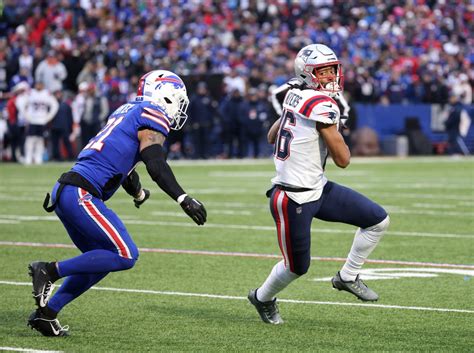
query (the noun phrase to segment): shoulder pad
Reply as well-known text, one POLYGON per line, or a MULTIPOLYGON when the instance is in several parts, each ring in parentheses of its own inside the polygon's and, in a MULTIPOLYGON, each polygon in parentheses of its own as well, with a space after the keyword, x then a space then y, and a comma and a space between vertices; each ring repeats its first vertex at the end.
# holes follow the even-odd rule
POLYGON ((306 118, 310 120, 318 121, 327 124, 336 124, 339 119, 340 113, 338 105, 336 101, 330 97, 324 94, 317 92, 306 91, 304 93, 311 92, 308 96, 308 94, 304 95, 307 97, 301 104, 298 108, 298 113, 302 115, 306 118))
POLYGON ((140 116, 145 122, 148 121, 147 125, 151 124, 150 128, 154 128, 157 126, 163 129, 168 133, 170 129, 171 119, 167 115, 165 111, 158 105, 154 104, 150 102, 144 102, 140 104, 141 111, 140 116))

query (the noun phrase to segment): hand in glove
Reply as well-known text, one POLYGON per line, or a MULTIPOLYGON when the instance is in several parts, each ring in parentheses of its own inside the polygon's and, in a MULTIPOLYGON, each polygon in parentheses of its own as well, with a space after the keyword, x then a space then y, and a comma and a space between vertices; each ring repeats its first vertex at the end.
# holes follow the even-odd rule
POLYGON ((207 214, 206 210, 202 203, 201 203, 195 199, 190 197, 186 195, 180 203, 181 207, 188 216, 193 219, 196 224, 202 225, 206 222, 207 214))

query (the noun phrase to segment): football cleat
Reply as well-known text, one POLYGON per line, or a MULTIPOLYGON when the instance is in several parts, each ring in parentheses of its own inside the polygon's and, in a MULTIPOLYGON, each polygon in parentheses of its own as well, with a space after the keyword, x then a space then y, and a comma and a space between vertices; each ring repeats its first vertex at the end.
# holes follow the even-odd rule
POLYGON ((348 292, 354 295, 359 299, 363 301, 377 301, 379 297, 378 294, 366 286, 364 282, 359 278, 359 274, 354 281, 343 281, 340 275, 340 271, 331 280, 333 288, 339 290, 339 291, 343 290, 348 292))
POLYGON ((45 315, 41 311, 41 309, 37 309, 29 317, 27 325, 34 329, 38 331, 43 335, 52 337, 69 336, 69 326, 61 326, 57 318, 51 318, 45 315))
POLYGON ((274 300, 266 302, 261 302, 257 299, 256 294, 257 289, 250 291, 248 295, 248 299, 252 305, 254 305, 262 320, 266 323, 277 325, 278 324, 283 324, 284 322, 279 314, 279 310, 277 305, 276 298, 274 300))
POLYGON ((29 274, 32 278, 33 287, 33 291, 32 293, 38 307, 41 308, 45 307, 54 289, 54 285, 48 273, 47 266, 46 268, 47 262, 33 262, 28 266, 29 270, 29 274))

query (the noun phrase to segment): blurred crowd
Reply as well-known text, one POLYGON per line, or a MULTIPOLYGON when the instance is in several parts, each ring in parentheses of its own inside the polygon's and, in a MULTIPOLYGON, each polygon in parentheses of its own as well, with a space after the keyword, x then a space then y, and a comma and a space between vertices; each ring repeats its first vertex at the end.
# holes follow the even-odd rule
POLYGON ((270 90, 292 77, 294 57, 300 48, 311 43, 323 43, 334 49, 344 66, 344 86, 347 96, 354 102, 379 103, 447 103, 449 95, 456 94, 464 104, 472 104, 472 85, 474 78, 474 6, 471 1, 419 0, 398 1, 280 0, 229 0, 225 1, 171 0, 160 1, 102 0, 52 0, 46 1, 4 0, 0 8, 0 93, 10 107, 3 110, 8 122, 8 138, 21 148, 19 153, 26 163, 38 162, 41 149, 33 137, 47 133, 51 159, 71 158, 103 124, 107 114, 133 96, 140 76, 147 71, 160 68, 174 71, 187 80, 191 102, 189 127, 175 138, 170 150, 171 155, 200 158, 215 157, 238 157, 266 153, 261 150, 263 130, 276 118, 268 98, 270 90), (32 92, 48 101, 43 118, 30 122, 27 96, 30 101, 32 92), (43 126, 28 129, 29 125, 43 126), (220 83, 216 89, 216 77, 220 83))

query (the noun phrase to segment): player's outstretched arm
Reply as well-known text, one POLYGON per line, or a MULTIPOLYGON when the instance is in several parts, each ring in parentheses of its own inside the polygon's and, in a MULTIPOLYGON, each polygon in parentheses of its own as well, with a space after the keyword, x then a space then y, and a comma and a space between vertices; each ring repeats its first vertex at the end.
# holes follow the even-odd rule
POLYGON ((140 145, 140 154, 149 174, 162 190, 179 203, 187 215, 195 221, 198 225, 202 225, 206 222, 207 214, 206 210, 202 203, 193 198, 189 197, 178 183, 170 167, 166 161, 163 145, 165 140, 165 136, 159 132, 152 130, 141 130, 138 134, 140 145))
POLYGON ((338 129, 336 124, 325 124, 318 122, 316 127, 319 133, 323 138, 325 142, 331 156, 335 163, 339 167, 344 168, 348 166, 350 162, 350 151, 338 129))
POLYGON ((150 191, 141 187, 141 185, 138 173, 134 169, 127 177, 122 184, 122 186, 127 193, 132 196, 135 207, 139 208, 150 196, 150 191))

